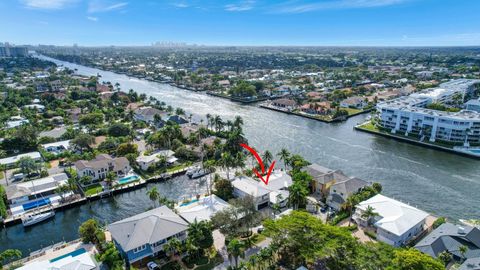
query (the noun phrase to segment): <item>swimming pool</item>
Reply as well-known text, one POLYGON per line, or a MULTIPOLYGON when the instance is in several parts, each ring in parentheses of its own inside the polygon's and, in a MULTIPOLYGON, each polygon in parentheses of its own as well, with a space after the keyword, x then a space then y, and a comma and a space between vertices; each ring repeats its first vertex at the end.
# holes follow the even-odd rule
POLYGON ((50 203, 50 199, 48 198, 44 198, 46 199, 42 199, 35 201, 24 204, 22 206, 25 211, 35 208, 40 207, 46 205, 50 203))
POLYGON ((186 206, 199 201, 198 199, 194 199, 194 200, 187 202, 181 204, 180 206, 186 206))
POLYGON ((126 177, 125 177, 118 180, 118 183, 121 184, 125 184, 136 181, 140 178, 136 175, 131 175, 126 177))
POLYGON ((56 261, 58 261, 67 257, 72 256, 70 257, 75 257, 82 254, 86 252, 86 251, 83 247, 72 252, 62 255, 51 260, 50 259, 50 263, 52 263, 56 261))

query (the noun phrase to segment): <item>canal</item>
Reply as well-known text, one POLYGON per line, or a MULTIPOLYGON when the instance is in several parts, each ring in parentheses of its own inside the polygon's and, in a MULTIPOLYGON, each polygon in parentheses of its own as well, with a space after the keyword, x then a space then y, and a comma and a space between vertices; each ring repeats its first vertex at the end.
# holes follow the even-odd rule
MULTIPOLYGON (((254 105, 241 105, 227 100, 189 91, 166 85, 65 62, 49 59, 72 69, 77 69, 77 73, 84 75, 102 75, 101 81, 119 82, 123 91, 130 89, 153 96, 175 107, 181 107, 198 118, 207 114, 218 114, 224 119, 230 119, 239 114, 245 121, 244 132, 251 145, 260 150, 268 149, 276 154, 282 147, 301 155, 310 161, 334 169, 340 169, 346 174, 382 184, 386 195, 418 207, 430 213, 455 219, 480 217, 480 162, 472 159, 453 154, 425 148, 353 130, 356 124, 364 121, 367 116, 362 114, 342 123, 329 124, 259 108, 254 105)), ((7 248, 17 248, 27 253, 57 241, 70 240, 78 237, 77 229, 82 222, 89 218, 94 217, 105 223, 113 222, 143 211, 152 205, 145 194, 146 188, 97 201, 72 209, 57 213, 54 220, 25 230, 22 225, 0 230, 0 250, 7 248)), ((187 197, 205 189, 206 184, 181 177, 164 183, 150 184, 148 188, 155 184, 160 192, 170 198, 187 197)))

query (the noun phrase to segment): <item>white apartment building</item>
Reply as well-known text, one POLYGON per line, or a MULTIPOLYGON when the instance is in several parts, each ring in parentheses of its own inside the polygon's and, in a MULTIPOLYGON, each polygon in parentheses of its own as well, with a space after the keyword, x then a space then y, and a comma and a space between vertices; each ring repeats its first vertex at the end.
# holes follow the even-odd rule
POLYGON ((480 143, 480 113, 468 110, 463 110, 459 112, 448 112, 429 109, 425 108, 428 104, 434 103, 444 103, 450 101, 453 96, 459 93, 463 95, 472 92, 478 84, 480 86, 480 80, 466 80, 462 79, 448 82, 440 85, 441 87, 413 94, 407 97, 403 97, 377 104, 377 110, 380 114, 380 125, 394 133, 400 132, 406 135, 415 134, 419 136, 421 140, 428 140, 432 142, 439 141, 454 143, 462 143, 466 146, 480 143))

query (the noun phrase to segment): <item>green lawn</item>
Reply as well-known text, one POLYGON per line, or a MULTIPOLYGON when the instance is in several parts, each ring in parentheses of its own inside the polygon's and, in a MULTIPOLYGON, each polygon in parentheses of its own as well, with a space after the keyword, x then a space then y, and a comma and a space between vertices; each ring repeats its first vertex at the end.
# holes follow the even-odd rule
POLYGON ((103 190, 101 185, 99 184, 95 184, 95 185, 88 186, 86 190, 84 190, 85 196, 91 196, 96 194, 102 191, 103 190))
POLYGON ((375 126, 373 124, 370 120, 369 122, 367 122, 361 125, 360 128, 361 128, 372 131, 379 132, 381 131, 375 126))
POLYGON ((348 113, 350 115, 356 114, 357 113, 362 112, 362 110, 351 108, 344 108, 348 113))
POLYGON ((192 162, 187 162, 185 163, 173 166, 168 168, 167 171, 169 173, 183 169, 192 165, 192 162))
POLYGON ((260 233, 261 234, 254 234, 251 238, 251 239, 253 243, 254 244, 258 244, 266 239, 266 236, 260 233))

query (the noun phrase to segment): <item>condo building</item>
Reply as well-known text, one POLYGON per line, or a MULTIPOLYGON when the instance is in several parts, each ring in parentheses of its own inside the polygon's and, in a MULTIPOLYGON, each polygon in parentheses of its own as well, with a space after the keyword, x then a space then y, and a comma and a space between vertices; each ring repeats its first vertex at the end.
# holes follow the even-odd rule
POLYGON ((432 103, 447 103, 452 101, 455 96, 461 95, 463 97, 471 93, 480 86, 480 80, 458 79, 441 84, 439 88, 428 89, 413 94, 377 104, 377 110, 380 115, 380 125, 392 133, 399 133, 407 135, 418 135, 421 141, 428 140, 432 142, 439 141, 451 143, 463 143, 465 147, 471 144, 480 144, 480 113, 470 110, 464 110, 457 112, 451 112, 435 110, 426 108, 426 106, 432 103))

